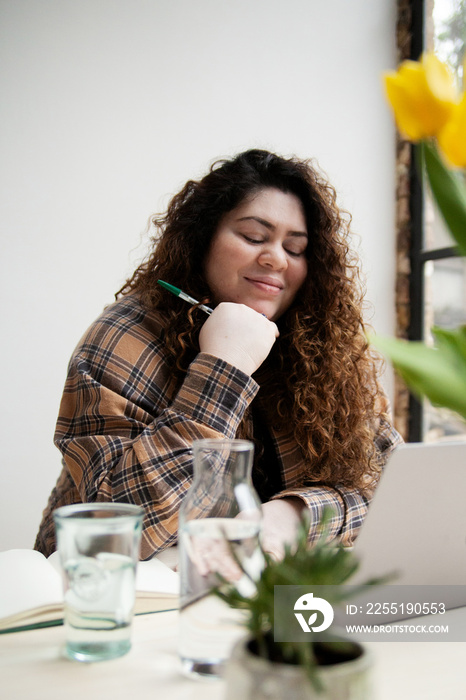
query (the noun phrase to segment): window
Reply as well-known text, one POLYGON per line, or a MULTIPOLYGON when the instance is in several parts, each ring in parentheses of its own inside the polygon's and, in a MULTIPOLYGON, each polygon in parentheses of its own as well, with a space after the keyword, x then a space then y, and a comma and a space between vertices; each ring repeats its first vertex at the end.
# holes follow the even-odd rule
MULTIPOLYGON (((443 221, 431 198, 427 186, 421 186, 413 167, 411 194, 411 263, 410 296, 411 315, 409 333, 411 339, 432 342, 430 330, 432 326, 453 327, 466 322, 466 260, 457 256, 449 234, 443 225, 443 221)), ((466 0, 426 0, 422 3, 413 2, 413 44, 427 50, 432 50, 455 71, 460 86, 463 80, 462 69, 466 38, 466 0)), ((466 427, 460 419, 445 409, 434 408, 427 400, 421 403, 411 398, 408 440, 413 441, 434 441, 457 436, 466 437, 466 427)))

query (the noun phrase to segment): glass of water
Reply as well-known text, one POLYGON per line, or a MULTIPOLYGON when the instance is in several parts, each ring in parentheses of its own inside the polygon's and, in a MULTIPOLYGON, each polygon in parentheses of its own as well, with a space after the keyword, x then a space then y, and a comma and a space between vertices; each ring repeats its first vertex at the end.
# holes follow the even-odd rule
POLYGON ((86 503, 60 507, 53 512, 59 556, 63 573, 64 591, 64 617, 66 641, 65 651, 69 658, 81 661, 99 661, 118 657, 128 652, 131 646, 131 627, 134 609, 136 569, 139 555, 144 509, 136 505, 113 503, 86 503))

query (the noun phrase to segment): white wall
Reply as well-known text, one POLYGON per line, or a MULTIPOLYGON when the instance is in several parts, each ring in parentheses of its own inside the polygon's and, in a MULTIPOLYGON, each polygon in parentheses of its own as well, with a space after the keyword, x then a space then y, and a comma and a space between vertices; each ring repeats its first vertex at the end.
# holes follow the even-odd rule
POLYGON ((51 440, 69 356, 83 331, 113 295, 145 251, 142 235, 150 213, 160 210, 188 178, 202 175, 213 159, 255 146, 304 157, 315 156, 339 190, 341 203, 353 213, 355 231, 361 235, 369 299, 375 307, 374 325, 379 332, 392 332, 394 260, 393 207, 394 131, 381 86, 380 72, 395 65, 395 0, 92 0, 0 0, 1 141, 0 166, 1 215, 2 385, 1 426, 0 549, 32 546, 43 507, 60 468, 60 456, 51 440))

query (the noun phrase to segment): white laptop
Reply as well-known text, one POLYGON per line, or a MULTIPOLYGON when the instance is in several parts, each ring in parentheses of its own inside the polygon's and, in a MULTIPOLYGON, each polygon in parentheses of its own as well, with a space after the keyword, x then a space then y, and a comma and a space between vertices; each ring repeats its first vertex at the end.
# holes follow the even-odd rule
POLYGON ((413 595, 418 595, 419 587, 440 585, 448 595, 447 608, 466 606, 466 442, 443 443, 411 443, 398 447, 389 459, 354 547, 354 552, 360 560, 360 568, 351 583, 365 582, 368 578, 398 572, 392 584, 413 587, 413 595))

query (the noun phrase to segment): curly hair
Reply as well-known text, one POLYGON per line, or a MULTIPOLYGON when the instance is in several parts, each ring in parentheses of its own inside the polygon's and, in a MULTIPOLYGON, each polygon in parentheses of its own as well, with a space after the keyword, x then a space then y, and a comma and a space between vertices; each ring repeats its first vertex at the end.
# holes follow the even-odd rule
MULTIPOLYGON (((150 219, 155 230, 149 255, 115 296, 136 292, 146 308, 164 310, 165 342, 173 363, 173 371, 180 384, 190 363, 199 351, 198 334, 206 317, 194 307, 187 313, 180 313, 183 302, 162 290, 155 281, 162 279, 183 289, 204 303, 210 303, 210 292, 204 276, 204 265, 211 241, 223 216, 264 188, 275 188, 298 197, 303 205, 309 236, 307 251, 309 274, 292 304, 277 322, 281 333, 264 365, 255 373, 270 414, 266 419, 275 425, 290 426, 305 458, 306 468, 301 483, 340 485, 365 491, 371 489, 380 472, 380 456, 373 441, 379 425, 387 419, 384 396, 378 381, 381 360, 368 345, 363 317, 364 292, 357 255, 350 247, 350 216, 338 208, 334 189, 312 161, 281 157, 267 151, 254 149, 214 163, 206 176, 198 181, 188 181, 181 191, 173 197, 165 214, 150 219)), ((250 437, 250 422, 244 417, 237 436, 250 437)))

